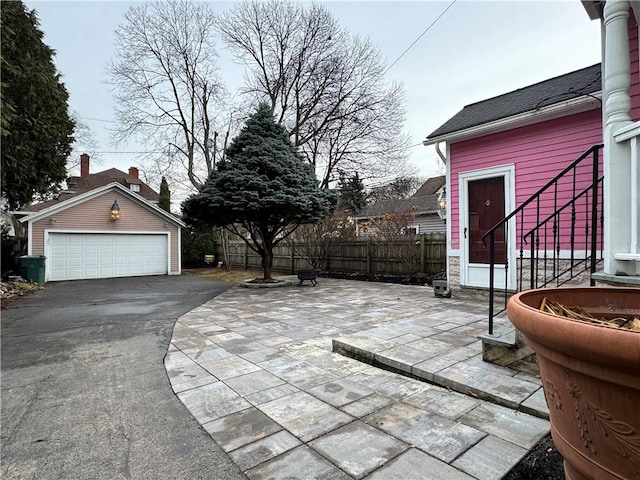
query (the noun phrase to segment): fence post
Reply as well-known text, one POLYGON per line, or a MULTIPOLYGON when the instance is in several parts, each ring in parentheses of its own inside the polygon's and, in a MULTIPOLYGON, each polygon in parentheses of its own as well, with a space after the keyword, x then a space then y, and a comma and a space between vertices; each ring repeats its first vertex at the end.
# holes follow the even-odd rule
POLYGON ((426 273, 426 234, 420 234, 420 273, 426 273))
POLYGON ((372 272, 372 246, 371 239, 367 239, 367 243, 366 254, 367 254, 366 261, 367 274, 371 274, 372 272))
POLYGON ((295 274, 295 241, 291 239, 290 244, 290 252, 291 270, 291 274, 295 274))
POLYGON ((243 268, 246 270, 248 267, 248 256, 249 250, 248 245, 245 241, 244 243, 245 249, 243 263, 243 268))

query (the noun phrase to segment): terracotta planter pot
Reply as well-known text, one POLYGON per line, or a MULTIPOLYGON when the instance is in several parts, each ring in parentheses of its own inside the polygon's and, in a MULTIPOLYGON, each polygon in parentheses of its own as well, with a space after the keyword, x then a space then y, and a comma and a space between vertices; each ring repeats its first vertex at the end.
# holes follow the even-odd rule
POLYGON ((543 313, 539 309, 543 298, 559 302, 566 306, 579 306, 595 316, 609 318, 630 314, 640 317, 640 289, 614 288, 559 288, 526 291, 513 296, 508 303, 508 315, 513 324, 524 334, 526 342, 537 354, 545 395, 550 412, 552 438, 564 460, 566 478, 571 480, 592 479, 640 479, 640 332, 595 325, 543 313))

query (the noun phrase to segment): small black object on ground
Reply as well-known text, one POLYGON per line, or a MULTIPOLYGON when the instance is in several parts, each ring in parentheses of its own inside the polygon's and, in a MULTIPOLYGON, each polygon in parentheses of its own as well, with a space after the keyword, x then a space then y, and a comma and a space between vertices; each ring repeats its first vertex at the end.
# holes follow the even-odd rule
POLYGON ((299 281, 299 285, 302 285, 305 280, 309 280, 313 286, 317 286, 317 278, 318 274, 317 270, 313 269, 297 269, 297 274, 299 281))

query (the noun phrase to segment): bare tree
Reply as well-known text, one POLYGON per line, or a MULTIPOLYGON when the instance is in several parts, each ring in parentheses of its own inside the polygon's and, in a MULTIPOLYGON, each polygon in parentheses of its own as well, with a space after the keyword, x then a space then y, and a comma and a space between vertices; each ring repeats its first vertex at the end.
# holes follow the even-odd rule
POLYGON ((73 111, 71 117, 75 123, 74 138, 71 155, 67 158, 67 176, 79 174, 80 162, 80 154, 85 153, 90 154, 93 164, 101 164, 102 160, 101 156, 98 150, 99 147, 91 129, 82 119, 77 112, 73 111))
POLYGON ((375 234, 372 239, 378 243, 378 248, 381 255, 386 260, 385 265, 389 266, 392 260, 400 261, 411 273, 416 273, 418 269, 420 249, 416 247, 416 231, 412 228, 418 208, 416 205, 412 206, 409 212, 400 210, 391 202, 387 202, 389 208, 381 217, 370 220, 361 224, 360 228, 365 231, 369 230, 375 234))
POLYGON ((342 241, 350 239, 355 236, 355 230, 353 222, 348 211, 344 209, 338 209, 331 215, 327 217, 321 222, 317 224, 311 224, 301 225, 291 237, 292 245, 296 252, 308 261, 312 268, 319 270, 326 270, 330 259, 335 253, 338 244, 342 241))
POLYGON ((156 175, 165 175, 175 184, 187 182, 191 188, 199 188, 222 155, 228 134, 218 134, 220 125, 227 125, 227 114, 221 105, 223 88, 217 73, 214 37, 215 16, 207 4, 184 0, 174 1, 165 0, 130 8, 125 14, 124 22, 116 31, 117 57, 108 67, 109 79, 116 102, 116 116, 119 126, 115 136, 116 141, 123 142, 133 137, 140 139, 156 151, 156 175))
POLYGON ((401 132, 404 119, 404 90, 400 84, 388 84, 384 79, 385 65, 378 50, 370 41, 348 33, 324 6, 313 4, 309 6, 273 0, 264 2, 255 0, 242 3, 219 18, 218 24, 222 37, 234 54, 248 68, 247 83, 243 93, 257 100, 267 100, 275 112, 278 122, 284 124, 294 141, 320 178, 321 186, 326 189, 338 176, 338 171, 358 171, 365 180, 393 175, 405 167, 408 137, 401 132))
POLYGON ((388 182, 378 185, 373 185, 368 194, 368 197, 372 203, 376 203, 387 202, 391 200, 407 199, 413 196, 426 180, 425 178, 413 175, 415 176, 399 176, 388 182))

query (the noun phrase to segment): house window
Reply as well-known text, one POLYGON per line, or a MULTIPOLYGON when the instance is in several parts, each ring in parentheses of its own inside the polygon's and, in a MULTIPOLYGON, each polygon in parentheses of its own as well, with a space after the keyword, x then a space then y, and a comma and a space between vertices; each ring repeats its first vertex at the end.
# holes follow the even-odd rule
POLYGON ((130 184, 130 190, 134 192, 139 192, 140 190, 140 185, 136 184, 130 184))

